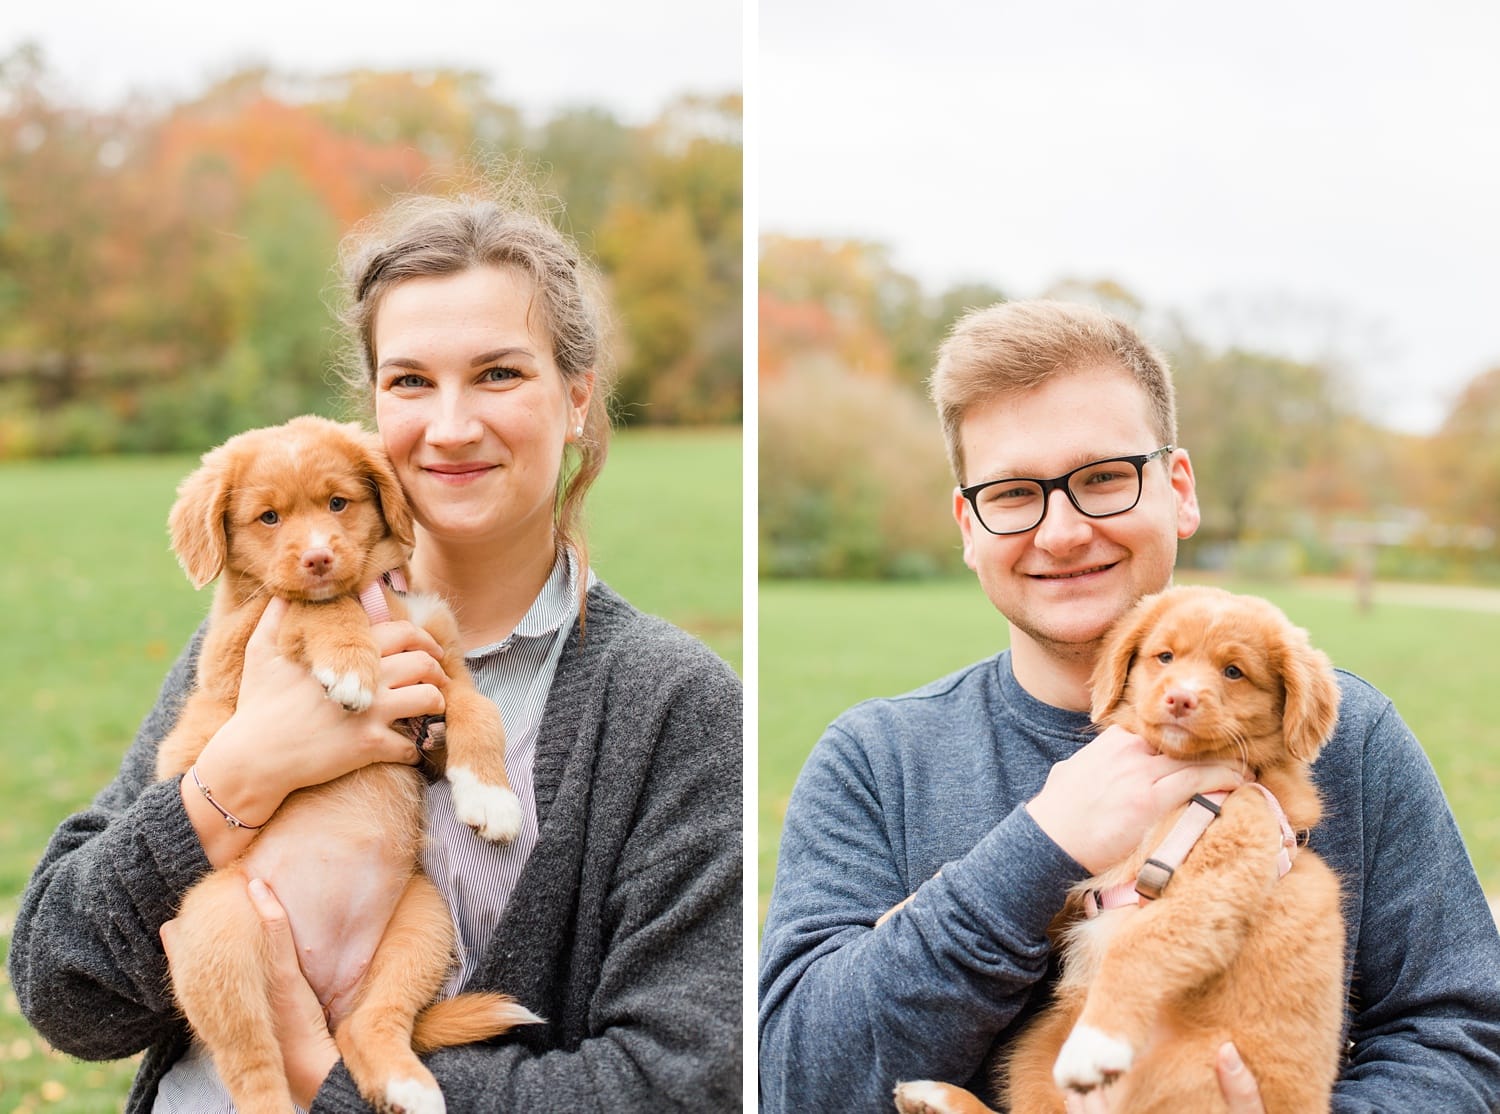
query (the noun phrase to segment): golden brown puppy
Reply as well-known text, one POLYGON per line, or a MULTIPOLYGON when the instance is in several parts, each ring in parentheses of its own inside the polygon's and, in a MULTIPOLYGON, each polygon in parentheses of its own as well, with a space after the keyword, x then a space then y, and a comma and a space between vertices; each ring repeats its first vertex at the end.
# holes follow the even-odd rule
MULTIPOLYGON (((1343 933, 1337 878, 1312 852, 1295 852, 1289 873, 1279 877, 1286 830, 1262 790, 1247 784, 1229 795, 1159 897, 1085 916, 1086 896, 1133 883, 1189 805, 1162 820, 1126 861, 1076 887, 1058 921, 1064 964, 1054 1000, 1009 1050, 1001 1077, 1013 1114, 1063 1113, 1067 1094, 1110 1084, 1111 1109, 1119 1114, 1225 1111, 1214 1067, 1218 1046, 1232 1039, 1257 1080, 1267 1111, 1326 1112, 1338 1071, 1343 1010, 1343 933)), ((1174 758, 1246 766, 1280 804, 1291 829, 1306 830, 1317 822, 1321 807, 1308 768, 1337 722, 1338 690, 1329 661, 1273 604, 1211 588, 1187 587, 1145 598, 1115 626, 1092 680, 1093 717, 1102 726, 1118 724, 1174 758)), ((948 1084, 922 1082, 898 1087, 898 1108, 908 1114, 975 1114, 988 1109, 971 1094, 948 1084)))
MULTIPOLYGON (((290 795, 235 862, 209 874, 185 894, 170 964, 175 996, 242 1114, 285 1114, 291 1107, 268 991, 270 972, 260 921, 247 896, 249 878, 268 879, 286 908, 309 981, 328 1010, 342 1056, 364 1097, 378 1109, 425 1114, 445 1109, 436 1081, 412 1052, 488 1038, 537 1018, 502 995, 462 995, 431 1007, 453 958, 454 928, 444 899, 417 865, 423 834, 424 776, 413 767, 379 763, 290 795), (341 871, 358 879, 352 908, 328 909, 319 880, 341 871)), ((193 692, 158 753, 157 773, 162 779, 184 773, 235 709, 247 641, 271 597, 290 601, 278 631, 280 653, 307 666, 333 699, 354 712, 370 706, 378 680, 379 654, 358 593, 386 572, 402 565, 414 539, 410 510, 377 440, 359 427, 305 416, 281 426, 242 433, 204 456, 201 467, 183 482, 169 517, 173 546, 195 587, 219 578, 193 692)), ((503 766, 503 727, 496 707, 475 689, 464 665, 455 619, 439 599, 401 596, 382 583, 381 591, 393 618, 411 617, 443 646, 447 766, 458 816, 489 840, 513 839, 522 818, 503 766)))

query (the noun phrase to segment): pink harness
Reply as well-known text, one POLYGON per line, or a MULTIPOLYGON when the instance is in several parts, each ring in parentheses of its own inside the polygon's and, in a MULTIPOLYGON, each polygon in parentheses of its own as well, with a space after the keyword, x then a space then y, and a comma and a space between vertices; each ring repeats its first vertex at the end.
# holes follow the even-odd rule
MULTIPOLYGON (((1103 890, 1088 891, 1085 896, 1085 915, 1090 918, 1097 917, 1102 911, 1132 905, 1144 904, 1160 897, 1194 845, 1220 813, 1220 807, 1229 794, 1225 791, 1193 796, 1187 809, 1162 842, 1155 848, 1135 879, 1103 890)), ((1269 802, 1277 818, 1281 834, 1281 845, 1278 851, 1278 878, 1289 872, 1298 847, 1297 836, 1275 796, 1260 783, 1251 783, 1269 802)))
POLYGON ((359 595, 359 601, 367 613, 372 624, 389 621, 392 617, 382 589, 382 583, 387 584, 399 593, 405 594, 408 590, 408 585, 400 569, 393 569, 370 583, 359 595))

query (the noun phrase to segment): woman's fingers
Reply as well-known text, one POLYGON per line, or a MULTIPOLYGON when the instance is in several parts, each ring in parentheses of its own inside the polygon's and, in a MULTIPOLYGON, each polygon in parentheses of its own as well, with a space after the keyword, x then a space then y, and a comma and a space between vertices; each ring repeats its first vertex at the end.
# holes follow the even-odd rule
POLYGON ((251 635, 246 645, 246 656, 267 657, 277 653, 277 639, 281 621, 287 610, 287 601, 278 597, 273 597, 268 603, 251 635))
POLYGON ((289 1086, 300 1106, 310 1106, 312 1098, 340 1056, 329 1031, 323 1007, 301 970, 289 921, 284 908, 263 880, 255 878, 248 883, 249 897, 262 924, 272 961, 271 1003, 277 1018, 276 1029, 289 1086))
POLYGON ((372 625, 371 630, 379 652, 384 656, 407 651, 421 651, 438 660, 443 657, 443 650, 429 632, 407 620, 395 620, 372 625))

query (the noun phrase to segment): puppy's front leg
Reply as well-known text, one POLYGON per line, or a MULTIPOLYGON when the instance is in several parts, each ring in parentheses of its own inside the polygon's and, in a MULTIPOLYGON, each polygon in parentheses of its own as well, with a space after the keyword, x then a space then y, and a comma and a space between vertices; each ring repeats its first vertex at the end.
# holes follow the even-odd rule
POLYGON ((291 604, 282 623, 280 648, 284 654, 305 663, 333 700, 352 712, 364 711, 371 705, 378 682, 380 655, 369 629, 369 622, 358 600, 350 596, 324 602, 291 604))
POLYGON ((461 652, 457 624, 448 608, 431 597, 414 596, 407 599, 411 619, 430 633, 444 650, 441 666, 448 679, 444 687, 446 742, 446 777, 450 783, 455 815, 484 838, 494 841, 510 841, 519 834, 523 818, 521 805, 509 785, 504 762, 505 750, 504 726, 496 706, 475 687, 461 652))
POLYGON ((1177 871, 1163 897, 1130 914, 1111 939, 1087 994, 1083 1011, 1057 1057, 1053 1078, 1062 1090, 1089 1091, 1126 1072, 1144 1049, 1164 1007, 1228 968, 1241 949, 1254 913, 1277 880, 1275 853, 1280 837, 1276 821, 1259 795, 1239 793, 1227 800, 1219 817, 1177 871))

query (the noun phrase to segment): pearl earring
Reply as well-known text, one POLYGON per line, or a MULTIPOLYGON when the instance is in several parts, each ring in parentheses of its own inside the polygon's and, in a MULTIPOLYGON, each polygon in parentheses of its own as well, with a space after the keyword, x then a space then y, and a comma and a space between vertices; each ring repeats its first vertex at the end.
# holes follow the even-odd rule
POLYGON ((576 427, 574 432, 576 437, 581 437, 583 433, 583 427, 584 426, 580 425, 576 427))

